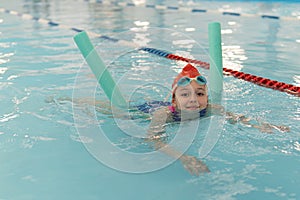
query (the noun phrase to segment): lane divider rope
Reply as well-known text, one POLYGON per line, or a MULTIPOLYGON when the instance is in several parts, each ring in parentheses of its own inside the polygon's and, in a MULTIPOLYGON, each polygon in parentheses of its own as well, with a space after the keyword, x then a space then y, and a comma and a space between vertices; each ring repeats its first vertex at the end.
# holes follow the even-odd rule
MULTIPOLYGON (((285 84, 287 83, 277 81, 246 73, 230 69, 223 67, 223 74, 226 75, 230 76, 230 75, 236 78, 240 79, 253 83, 257 85, 287 93, 300 97, 300 87, 290 84, 285 84)), ((201 67, 205 69, 209 69, 209 63, 197 60, 185 58, 168 52, 155 49, 151 48, 141 48, 141 50, 146 51, 150 53, 155 54, 159 56, 165 57, 169 59, 182 61, 196 64, 201 67)))
POLYGON ((154 9, 159 10, 180 11, 182 11, 194 13, 210 13, 217 14, 234 16, 239 17, 258 17, 264 19, 286 20, 300 20, 300 16, 295 17, 285 16, 280 16, 265 14, 257 14, 241 13, 228 11, 214 10, 205 9, 197 8, 193 8, 182 6, 176 6, 170 5, 172 6, 157 4, 159 5, 151 4, 143 4, 137 3, 137 4, 130 2, 107 1, 99 0, 85 0, 86 2, 93 3, 97 3, 105 5, 111 5, 125 7, 142 7, 154 9))
MULTIPOLYGON (((269 88, 290 94, 296 96, 300 97, 300 87, 291 84, 287 84, 283 82, 278 82, 278 81, 265 78, 230 69, 226 68, 223 68, 223 75, 230 75, 236 78, 250 82, 263 87, 269 88)), ((205 69, 209 69, 209 63, 197 60, 181 57, 183 56, 176 55, 169 52, 152 48, 142 47, 138 49, 140 50, 145 51, 168 59, 187 62, 195 64, 205 69)), ((18 16, 24 19, 33 20, 43 24, 46 24, 50 26, 63 28, 77 32, 81 32, 84 30, 68 26, 49 20, 32 16, 28 14, 23 14, 16 11, 4 9, 5 8, 0 8, 0 12, 18 16)), ((108 36, 102 35, 93 32, 85 31, 91 36, 92 36, 120 43, 120 45, 126 45, 134 47, 138 47, 134 43, 118 39, 113 38, 108 36)))

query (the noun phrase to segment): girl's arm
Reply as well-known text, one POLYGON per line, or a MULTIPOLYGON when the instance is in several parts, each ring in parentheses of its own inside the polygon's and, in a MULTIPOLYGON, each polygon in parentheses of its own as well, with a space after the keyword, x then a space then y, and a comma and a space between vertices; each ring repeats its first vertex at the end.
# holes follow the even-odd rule
MULTIPOLYGON (((164 107, 154 112, 148 131, 148 139, 145 140, 154 144, 155 149, 159 150, 164 153, 175 158, 179 158, 183 165, 185 169, 187 169, 190 173, 194 175, 198 175, 202 172, 209 172, 208 167, 200 160, 193 156, 185 155, 176 150, 169 145, 163 142, 163 138, 165 137, 165 127, 167 122, 171 121, 172 117, 171 113, 167 107, 164 107)), ((112 117, 125 118, 129 118, 132 117, 128 115, 128 113, 121 110, 116 111, 113 115, 112 114, 111 106, 110 102, 105 101, 101 101, 90 98, 74 99, 67 97, 62 97, 56 100, 59 104, 63 104, 65 102, 70 102, 78 104, 85 104, 95 106, 97 111, 107 115, 111 115, 112 117), (118 116, 115 115, 116 112, 118 116)), ((149 117, 149 115, 141 114, 141 117, 149 117)), ((51 100, 47 102, 52 102, 51 100)))
POLYGON ((172 117, 172 115, 168 108, 163 108, 158 110, 153 113, 153 117, 150 124, 148 132, 149 137, 146 141, 154 143, 154 148, 166 154, 175 158, 179 158, 182 163, 184 167, 190 174, 194 175, 198 175, 202 172, 210 172, 210 171, 206 165, 200 160, 193 156, 191 156, 183 154, 164 142, 163 140, 165 136, 165 128, 166 124, 172 117))
POLYGON ((267 133, 273 133, 273 129, 275 129, 282 132, 289 132, 290 130, 290 128, 286 126, 282 125, 275 125, 270 123, 264 122, 260 122, 257 120, 256 119, 257 123, 253 123, 251 118, 245 116, 240 114, 236 114, 225 110, 223 106, 214 104, 211 104, 210 107, 212 110, 216 110, 218 114, 222 114, 226 115, 226 119, 231 123, 233 124, 239 122, 247 126, 251 127, 256 128, 262 132, 267 133))
POLYGON ((98 100, 94 98, 89 97, 85 98, 77 98, 63 97, 59 97, 61 98, 47 100, 48 103, 53 102, 55 102, 59 104, 63 104, 66 102, 70 102, 74 104, 82 105, 87 104, 85 105, 95 106, 95 110, 100 113, 109 116, 107 117, 112 117, 122 119, 132 119, 132 117, 138 118, 149 119, 149 114, 144 114, 146 113, 139 112, 134 108, 127 108, 131 110, 123 109, 116 107, 113 106, 110 101, 100 100, 98 100))

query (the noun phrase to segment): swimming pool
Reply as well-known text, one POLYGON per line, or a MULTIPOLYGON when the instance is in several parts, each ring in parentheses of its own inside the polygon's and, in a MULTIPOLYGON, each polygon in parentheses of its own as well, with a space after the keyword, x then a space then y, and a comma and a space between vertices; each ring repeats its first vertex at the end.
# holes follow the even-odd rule
MULTIPOLYGON (((0 89, 1 108, 0 115, 0 199, 168 199, 298 199, 300 179, 299 169, 300 143, 300 106, 299 97, 253 84, 230 76, 224 76, 224 103, 228 110, 272 123, 288 125, 292 129, 288 134, 277 131, 272 134, 266 134, 242 125, 225 123, 215 146, 203 160, 211 168, 211 173, 195 177, 187 173, 178 160, 162 169, 147 173, 125 173, 108 167, 97 160, 87 151, 85 144, 91 143, 90 138, 80 139, 74 119, 72 103, 58 99, 72 97, 74 88, 83 90, 95 86, 95 81, 73 41, 73 37, 77 32, 67 27, 73 27, 116 38, 133 41, 160 49, 207 61, 208 35, 207 24, 212 21, 219 21, 222 26, 222 34, 224 66, 233 69, 299 86, 300 78, 298 59, 300 50, 299 19, 299 3, 276 2, 204 1, 199 2, 151 1, 146 4, 177 6, 187 9, 174 10, 161 7, 150 7, 96 3, 89 1, 14 1, 0 2, 0 7, 44 19, 49 19, 64 26, 48 25, 39 21, 5 12, 0 12, 0 89), (190 8, 206 9, 211 12, 190 12, 190 8), (280 19, 262 18, 262 14, 280 16, 280 19), (241 14, 240 16, 222 14, 223 10, 241 14), (74 83, 79 78, 85 82, 74 83), (201 45, 194 45, 193 39, 201 45)), ((91 38, 94 44, 103 45, 97 48, 110 68, 113 76, 118 80, 126 74, 122 88, 125 94, 132 88, 136 89, 131 98, 134 104, 142 100, 152 100, 164 98, 178 69, 176 62, 97 38, 91 38), (142 81, 143 87, 137 87, 142 81)), ((129 151, 146 151, 145 145, 129 137, 123 137, 114 120, 100 113, 94 113, 94 106, 79 104, 79 109, 87 116, 96 115, 103 128, 115 134, 106 136, 118 146, 129 151)), ((203 137, 199 130, 198 135, 188 152, 197 156, 203 137)), ((98 98, 104 98, 103 93, 99 87, 95 93, 98 98)), ((134 122, 146 127, 148 121, 142 119, 134 122)), ((207 75, 208 71, 201 69, 202 74, 207 75)))

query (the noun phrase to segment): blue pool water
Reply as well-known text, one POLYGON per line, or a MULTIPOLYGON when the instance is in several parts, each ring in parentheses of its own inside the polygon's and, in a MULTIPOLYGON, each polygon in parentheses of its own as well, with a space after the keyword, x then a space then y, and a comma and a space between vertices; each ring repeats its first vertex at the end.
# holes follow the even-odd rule
MULTIPOLYGON (((217 129, 217 142, 209 153, 201 159, 209 166, 211 173, 198 176, 191 176, 178 161, 160 169, 145 173, 127 173, 108 166, 98 160, 86 147, 93 142, 93 138, 80 136, 80 130, 89 126, 94 117, 114 145, 129 152, 150 152, 149 147, 140 140, 123 134, 117 125, 125 120, 116 121, 110 116, 97 112, 93 106, 84 102, 73 104, 68 100, 79 91, 78 99, 92 95, 86 91, 95 92, 96 99, 106 100, 103 92, 99 87, 95 88, 96 83, 72 38, 78 33, 68 27, 47 25, 35 20, 5 12, 0 12, 0 98, 1 102, 0 117, 0 200, 65 199, 146 199, 161 199, 165 200, 192 199, 299 199, 300 169, 300 104, 299 97, 259 86, 228 76, 224 76, 224 96, 223 103, 227 110, 269 123, 290 126, 290 132, 285 133, 275 130, 273 134, 267 134, 240 124, 225 123, 217 129), (78 114, 86 120, 79 123, 74 119, 74 110, 78 114)), ((256 1, 146 1, 150 4, 175 6, 206 9, 210 11, 205 13, 193 13, 186 10, 172 10, 142 7, 144 1, 135 1, 142 6, 130 6, 95 3, 91 1, 28 1, 14 0, 0 3, 0 8, 11 10, 59 23, 68 26, 168 51, 208 62, 208 22, 217 21, 221 23, 224 67, 241 71, 294 85, 300 86, 299 54, 300 50, 299 3, 295 1, 282 2, 256 1), (260 14, 280 16, 280 19, 261 19, 260 14), (222 15, 223 11, 241 13, 241 16, 222 15)), ((109 41, 91 37, 98 50, 115 78, 121 82, 121 88, 127 98, 137 104, 150 100, 163 100, 167 95, 172 81, 181 64, 176 62, 109 41)), ((188 151, 190 155, 199 156, 198 152, 203 140, 203 131, 210 125, 206 120, 196 131, 197 135, 188 151)), ((133 121, 135 125, 146 128, 150 122, 142 117, 133 121)), ((177 131, 177 124, 169 126, 169 132, 177 131)), ((200 68, 201 73, 207 75, 208 71, 200 68)), ((132 161, 138 166, 144 163, 132 161)), ((114 152, 108 152, 113 159, 114 152)), ((127 161, 120 158, 119 163, 127 161)))

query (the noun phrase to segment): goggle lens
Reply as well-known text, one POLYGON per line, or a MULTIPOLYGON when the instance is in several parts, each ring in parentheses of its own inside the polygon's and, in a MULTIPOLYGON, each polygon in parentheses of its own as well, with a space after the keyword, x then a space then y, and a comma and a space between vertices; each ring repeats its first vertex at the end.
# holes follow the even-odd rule
POLYGON ((177 83, 178 86, 182 86, 182 87, 186 86, 191 83, 192 80, 194 80, 200 85, 205 85, 207 82, 206 78, 203 76, 198 76, 194 78, 184 77, 182 77, 177 83))

